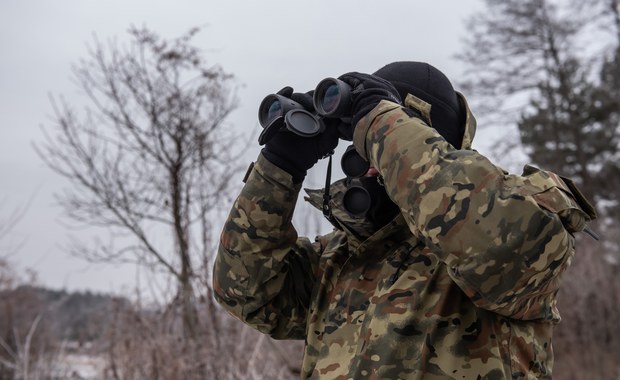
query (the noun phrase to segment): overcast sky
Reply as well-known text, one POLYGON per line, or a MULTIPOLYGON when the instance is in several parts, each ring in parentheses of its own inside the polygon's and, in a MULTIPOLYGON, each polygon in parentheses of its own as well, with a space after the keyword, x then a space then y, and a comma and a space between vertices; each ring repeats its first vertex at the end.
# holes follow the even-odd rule
MULTIPOLYGON (((61 190, 66 183, 44 166, 33 150, 31 143, 41 141, 41 128, 51 127, 49 94, 63 95, 69 103, 83 101, 70 79, 70 66, 87 53, 87 46, 96 34, 102 41, 113 36, 122 41, 127 39, 126 29, 131 25, 145 25, 167 39, 176 37, 194 26, 205 26, 193 43, 204 49, 207 61, 235 75, 239 90, 240 105, 229 120, 231 126, 248 133, 259 128, 256 118, 257 107, 264 96, 288 84, 303 92, 314 87, 321 79, 351 71, 373 72, 388 62, 400 60, 428 61, 454 79, 462 71, 453 55, 459 51, 466 16, 482 7, 480 0, 390 1, 337 0, 291 1, 269 0, 254 1, 226 0, 105 0, 1 0, 0 6, 0 222, 15 208, 24 207, 32 200, 26 213, 7 241, 0 242, 0 249, 11 243, 24 242, 10 260, 22 269, 30 268, 37 272, 41 284, 55 288, 121 292, 130 290, 135 280, 135 270, 130 267, 114 267, 89 264, 68 255, 63 249, 71 236, 80 236, 81 231, 67 228, 60 208, 55 205, 53 193, 61 190)), ((245 160, 252 161, 259 152, 257 148, 248 152, 245 160)))

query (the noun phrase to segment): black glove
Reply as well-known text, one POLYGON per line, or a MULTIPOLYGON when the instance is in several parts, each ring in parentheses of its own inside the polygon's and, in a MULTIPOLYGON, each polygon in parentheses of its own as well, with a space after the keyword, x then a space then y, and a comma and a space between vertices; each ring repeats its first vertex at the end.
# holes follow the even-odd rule
MULTIPOLYGON (((272 163, 289 173, 293 178, 293 183, 298 183, 302 182, 306 175, 307 170, 309 169, 321 159, 329 154, 334 150, 338 143, 339 134, 337 129, 328 126, 324 132, 312 137, 303 137, 287 130, 281 130, 274 135, 265 145, 262 151, 263 156, 272 163)), ((313 104, 312 93, 294 93, 292 87, 285 87, 277 93, 286 97, 300 104, 308 111, 314 114, 315 110, 313 104)))
POLYGON ((353 130, 359 120, 367 114, 382 100, 387 100, 401 104, 402 100, 396 88, 388 81, 382 78, 372 75, 355 72, 351 72, 343 75, 338 78, 351 86, 352 107, 351 108, 351 126, 349 140, 352 139, 353 130))

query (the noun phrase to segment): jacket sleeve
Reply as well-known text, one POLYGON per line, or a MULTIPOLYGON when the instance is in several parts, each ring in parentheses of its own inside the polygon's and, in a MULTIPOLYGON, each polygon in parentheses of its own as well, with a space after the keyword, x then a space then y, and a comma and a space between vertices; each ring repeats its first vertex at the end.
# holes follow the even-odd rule
POLYGON ((432 128, 397 104, 383 101, 356 125, 354 140, 357 150, 373 164, 383 176, 386 189, 393 201, 400 207, 411 230, 446 264, 448 272, 455 282, 477 306, 516 319, 539 319, 558 320, 559 315, 555 306, 555 298, 560 282, 560 275, 568 266, 574 254, 574 239, 570 230, 582 228, 587 217, 552 174, 533 170, 529 176, 508 175, 482 155, 472 150, 456 150, 432 128), (561 213, 570 214, 577 222, 568 229, 560 217, 561 213))
POLYGON ((306 317, 310 294, 313 285, 318 264, 318 248, 305 238, 299 238, 291 222, 293 212, 301 185, 294 185, 289 174, 272 164, 261 155, 250 171, 243 189, 233 205, 222 232, 213 274, 213 284, 215 296, 219 303, 234 316, 256 329, 277 339, 303 339, 305 335, 306 317))

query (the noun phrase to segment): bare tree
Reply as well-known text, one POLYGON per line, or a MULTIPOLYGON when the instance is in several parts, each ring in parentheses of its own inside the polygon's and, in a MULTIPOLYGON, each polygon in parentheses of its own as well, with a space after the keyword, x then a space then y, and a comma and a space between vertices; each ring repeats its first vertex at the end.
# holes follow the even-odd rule
POLYGON ((618 3, 612 0, 590 0, 586 2, 597 11, 581 12, 583 5, 575 6, 573 1, 547 0, 507 1, 502 2, 487 0, 487 10, 476 15, 469 21, 471 34, 460 57, 467 65, 466 83, 480 104, 490 107, 480 107, 476 111, 501 121, 503 125, 517 125, 520 139, 501 138, 498 146, 505 151, 513 148, 514 141, 519 141, 535 164, 569 177, 577 181, 588 198, 604 201, 610 204, 609 211, 617 207, 619 168, 617 158, 620 151, 620 138, 617 84, 620 80, 618 45, 613 48, 610 57, 584 51, 584 45, 593 45, 592 25, 606 25, 608 37, 615 41, 616 31, 610 25, 620 29, 620 23, 608 22, 618 19, 618 3))
POLYGON ((176 285, 175 304, 180 306, 184 335, 194 336, 198 323, 195 302, 198 296, 210 303, 209 289, 196 289, 206 283, 199 278, 208 272, 213 235, 212 226, 213 216, 219 205, 227 203, 231 181, 239 171, 233 151, 238 139, 225 124, 226 117, 236 108, 232 77, 219 67, 207 65, 198 48, 191 45, 191 39, 200 29, 194 28, 178 38, 167 41, 146 28, 131 27, 129 46, 120 46, 116 40, 103 44, 96 37, 87 58, 80 61, 73 69, 73 79, 88 100, 83 113, 79 113, 63 99, 52 99, 54 128, 45 132, 45 140, 34 148, 49 167, 69 181, 70 187, 57 196, 68 217, 84 225, 105 227, 110 233, 110 243, 98 243, 92 248, 82 243, 74 244, 73 251, 86 259, 107 262, 128 261, 170 276, 176 285))
MULTIPOLYGON (((580 14, 580 18, 589 25, 593 26, 595 30, 604 32, 603 34, 611 37, 613 41, 611 41, 611 50, 614 50, 616 46, 620 45, 620 0, 571 0, 570 6, 576 13, 580 14)), ((609 45, 604 43, 603 50, 610 50, 609 45)))
POLYGON ((7 261, 9 257, 16 253, 24 243, 24 241, 19 239, 14 239, 12 235, 11 235, 15 228, 22 219, 27 211, 32 200, 32 197, 29 202, 23 207, 17 207, 7 213, 3 210, 5 204, 4 202, 0 202, 0 267, 2 263, 7 261))
POLYGON ((520 131, 515 127, 523 112, 529 109, 531 97, 545 90, 543 83, 553 86, 566 82, 564 74, 566 62, 572 58, 574 40, 582 25, 569 17, 559 19, 559 13, 563 8, 557 6, 557 1, 549 0, 505 1, 485 0, 486 6, 484 10, 473 15, 467 20, 467 33, 462 51, 456 58, 464 63, 464 74, 458 84, 469 97, 481 129, 494 128, 497 132, 491 137, 494 141, 487 143, 491 147, 491 153, 504 165, 512 165, 506 160, 515 156, 515 152, 521 151, 520 131))
POLYGON ((557 2, 550 0, 505 1, 485 0, 486 6, 484 11, 474 14, 467 22, 468 33, 464 41, 464 50, 456 57, 466 64, 464 79, 460 83, 473 97, 477 113, 502 122, 516 122, 520 116, 529 99, 529 95, 538 91, 540 83, 559 83, 564 80, 563 66, 572 59, 576 35, 582 25, 569 17, 561 17, 557 2))

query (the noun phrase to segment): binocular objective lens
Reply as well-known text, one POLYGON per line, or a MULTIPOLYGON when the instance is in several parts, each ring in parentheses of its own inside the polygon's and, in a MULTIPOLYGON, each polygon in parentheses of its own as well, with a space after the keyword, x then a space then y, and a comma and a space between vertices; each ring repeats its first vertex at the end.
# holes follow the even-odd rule
POLYGON ((269 107, 268 111, 267 112, 267 121, 269 122, 276 118, 277 117, 282 115, 282 105, 280 101, 278 100, 274 100, 269 107))
POLYGON ((332 84, 325 90, 322 102, 321 103, 323 109, 326 113, 330 113, 334 111, 337 107, 340 99, 340 91, 337 84, 332 84))

